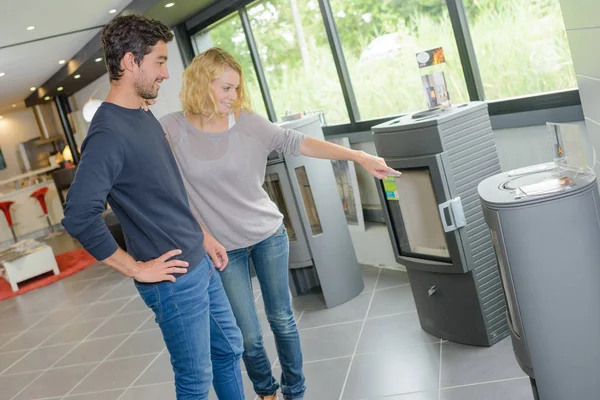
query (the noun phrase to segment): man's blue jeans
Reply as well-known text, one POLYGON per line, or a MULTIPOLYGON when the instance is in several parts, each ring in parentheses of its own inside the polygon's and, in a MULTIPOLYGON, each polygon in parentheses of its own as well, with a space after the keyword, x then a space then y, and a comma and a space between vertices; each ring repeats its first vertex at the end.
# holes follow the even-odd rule
POLYGON ((175 377, 177 400, 201 400, 208 399, 211 382, 219 399, 228 400, 244 400, 244 394, 242 382, 240 360, 243 352, 241 332, 238 328, 220 278, 207 256, 198 266, 173 282, 163 282, 155 284, 135 284, 143 300, 154 312, 170 355, 175 377))

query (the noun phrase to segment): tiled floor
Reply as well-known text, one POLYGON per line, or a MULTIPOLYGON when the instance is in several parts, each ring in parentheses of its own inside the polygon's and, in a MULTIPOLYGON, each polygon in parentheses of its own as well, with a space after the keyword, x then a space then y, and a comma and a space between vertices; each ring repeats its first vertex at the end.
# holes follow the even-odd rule
MULTIPOLYGON (((306 296, 293 300, 303 345, 307 386, 306 400, 529 400, 533 399, 528 380, 517 365, 508 339, 491 348, 475 348, 441 341, 421 330, 405 273, 364 266, 365 291, 352 301, 332 309, 321 309, 318 296, 306 296)), ((37 291, 0 303, 0 400, 62 399, 79 400, 174 400, 173 377, 165 348, 150 311, 143 304, 130 281, 101 263, 71 277, 37 291)), ((260 295, 257 290, 257 308, 265 329, 265 342, 277 375, 281 373, 272 335, 268 329, 260 295)), ((251 385, 244 373, 247 398, 254 399, 251 385)))

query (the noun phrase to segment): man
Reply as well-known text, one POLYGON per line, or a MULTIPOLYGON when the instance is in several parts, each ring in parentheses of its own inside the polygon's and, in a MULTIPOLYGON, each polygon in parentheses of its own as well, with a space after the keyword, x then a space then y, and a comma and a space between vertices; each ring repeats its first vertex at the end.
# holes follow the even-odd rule
POLYGON ((133 279, 142 299, 154 312, 171 357, 178 400, 207 399, 213 374, 215 391, 220 399, 244 399, 240 367, 242 340, 220 280, 203 247, 203 232, 190 209, 181 176, 161 126, 151 112, 139 108, 142 103, 157 97, 161 82, 169 77, 167 66, 167 45, 174 37, 169 28, 160 22, 136 15, 117 17, 102 30, 102 41, 111 87, 105 102, 97 110, 82 148, 82 156, 75 179, 68 193, 63 226, 97 259, 133 279), (129 254, 119 248, 102 218, 105 201, 109 203, 122 225, 129 254))

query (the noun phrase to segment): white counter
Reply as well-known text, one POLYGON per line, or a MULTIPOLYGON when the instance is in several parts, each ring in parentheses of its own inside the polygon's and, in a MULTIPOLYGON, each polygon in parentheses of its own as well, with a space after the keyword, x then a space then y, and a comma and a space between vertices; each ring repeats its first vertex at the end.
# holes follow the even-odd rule
MULTIPOLYGON (((62 206, 60 202, 55 184, 52 180, 48 180, 39 184, 29 186, 25 188, 0 196, 0 201, 12 201, 16 204, 11 205, 11 213, 16 234, 20 237, 36 231, 48 228, 48 224, 38 200, 30 197, 34 191, 45 186, 49 188, 45 198, 50 218, 52 224, 59 224, 64 215, 62 206)), ((0 212, 0 243, 9 240, 13 241, 11 232, 3 213, 0 212)))
POLYGON ((0 181, 0 186, 22 179, 29 178, 27 177, 35 176, 49 172, 60 167, 56 166, 49 166, 51 167, 47 167, 35 170, 19 175, 13 177, 2 181, 0 181))

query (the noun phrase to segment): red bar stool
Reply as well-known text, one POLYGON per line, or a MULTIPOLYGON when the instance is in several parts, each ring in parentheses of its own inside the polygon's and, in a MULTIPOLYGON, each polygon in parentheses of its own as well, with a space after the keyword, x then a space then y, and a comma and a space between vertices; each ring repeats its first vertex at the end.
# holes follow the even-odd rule
POLYGON ((50 230, 51 234, 54 234, 54 229, 49 217, 47 206, 45 200, 45 196, 48 191, 48 187, 43 187, 31 193, 30 197, 38 200, 41 206, 43 212, 47 220, 50 230))
POLYGON ((9 227, 10 227, 15 243, 18 241, 14 228, 14 227, 11 215, 10 210, 11 205, 15 203, 11 201, 7 201, 5 202, 0 202, 0 208, 3 212, 6 218, 9 227))

